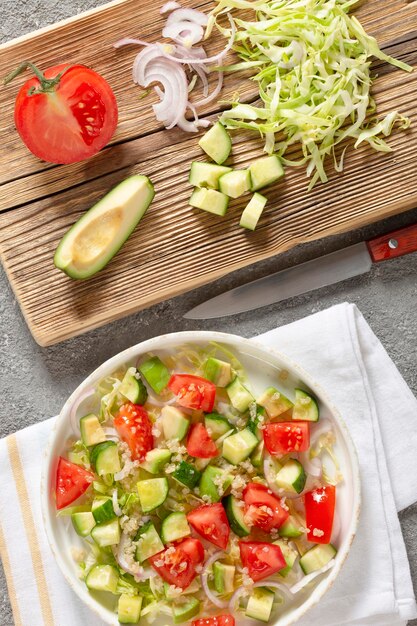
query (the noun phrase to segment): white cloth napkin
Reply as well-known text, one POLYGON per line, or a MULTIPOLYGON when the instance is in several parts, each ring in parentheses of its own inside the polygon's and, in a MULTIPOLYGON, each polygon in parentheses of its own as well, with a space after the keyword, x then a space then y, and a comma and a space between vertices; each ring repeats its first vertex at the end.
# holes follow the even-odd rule
MULTIPOLYGON (((417 615, 417 611, 406 552, 397 513, 417 500, 417 402, 387 354, 355 306, 342 304, 261 336, 258 340, 278 349, 295 360, 315 377, 341 411, 357 447, 361 471, 363 504, 358 533, 348 558, 336 582, 320 603, 299 622, 299 626, 403 626, 417 615)), ((82 604, 67 585, 55 563, 45 536, 41 517, 39 492, 42 451, 45 447, 53 420, 47 420, 0 441, 0 473, 2 481, 0 503, 0 550, 6 574, 16 626, 102 626, 102 622, 82 604)))

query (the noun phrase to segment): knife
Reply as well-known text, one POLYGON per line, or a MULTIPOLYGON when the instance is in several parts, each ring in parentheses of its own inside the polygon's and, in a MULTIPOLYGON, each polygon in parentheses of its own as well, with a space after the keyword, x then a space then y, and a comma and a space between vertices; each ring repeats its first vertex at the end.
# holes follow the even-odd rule
POLYGON ((252 310, 288 299, 368 272, 374 263, 398 257, 417 251, 417 224, 410 226, 367 241, 359 243, 254 281, 228 291, 197 306, 183 316, 188 319, 209 319, 227 316, 252 310))

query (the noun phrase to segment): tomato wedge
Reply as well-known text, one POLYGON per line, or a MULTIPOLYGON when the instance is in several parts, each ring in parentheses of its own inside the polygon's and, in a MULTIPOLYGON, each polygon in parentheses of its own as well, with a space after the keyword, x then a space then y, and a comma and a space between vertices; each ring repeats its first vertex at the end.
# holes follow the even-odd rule
POLYGON ((330 543, 331 539, 334 517, 336 498, 336 490, 335 486, 329 485, 324 487, 316 489, 305 494, 304 498, 306 515, 306 524, 308 531, 307 535, 308 541, 315 543, 326 544, 330 543))
POLYGON ((77 465, 59 456, 56 477, 56 508, 59 510, 66 507, 83 495, 95 478, 92 473, 77 465))
POLYGON ((189 537, 176 544, 178 546, 185 552, 189 555, 193 564, 197 565, 201 564, 204 560, 205 554, 203 545, 199 539, 189 537))
POLYGON ((118 432, 122 440, 128 444, 133 460, 143 461, 146 455, 153 447, 152 424, 147 412, 143 406, 130 403, 125 403, 119 410, 114 419, 114 426, 118 432))
POLYGON ((149 558, 151 565, 166 582, 182 589, 186 589, 194 579, 196 575, 195 565, 186 547, 185 551, 180 543, 167 548, 163 551, 149 558))
POLYGON ((170 379, 168 383, 168 387, 177 397, 178 404, 184 407, 202 411, 210 413, 213 410, 216 392, 216 386, 211 382, 201 377, 187 374, 174 374, 170 379))
POLYGON ((243 498, 246 505, 244 515, 245 520, 250 526, 254 525, 266 532, 270 532, 271 530, 280 528, 284 522, 288 519, 289 515, 288 511, 282 506, 280 499, 276 496, 264 485, 257 483, 249 483, 245 488, 243 492, 243 498))
POLYGON ((268 577, 279 571, 286 566, 286 562, 280 547, 278 545, 262 542, 248 542, 240 541, 239 544, 241 560, 244 567, 248 569, 249 576, 256 582, 268 577))
POLYGON ((196 532, 208 541, 222 549, 226 548, 228 543, 230 532, 230 526, 224 509, 221 503, 214 503, 200 506, 187 514, 187 519, 196 532))
POLYGON ((66 164, 81 161, 94 155, 109 142, 115 131, 118 119, 118 112, 116 99, 110 86, 102 76, 83 65, 66 63, 48 69, 43 73, 30 63, 23 63, 19 69, 23 71, 29 67, 35 72, 36 76, 28 80, 20 90, 16 98, 14 119, 16 127, 24 143, 35 156, 48 162, 66 164))
POLYGON ((186 446, 188 454, 193 457, 206 459, 215 457, 219 455, 219 451, 217 448, 215 443, 211 438, 205 426, 201 423, 197 423, 191 427, 187 438, 187 442, 186 446))
POLYGON ((310 439, 309 422, 280 422, 270 423, 266 425, 263 431, 265 446, 270 454, 276 456, 284 456, 291 452, 297 452, 308 451, 310 444, 310 439))
POLYGON ((235 620, 233 616, 229 614, 219 615, 212 617, 201 618, 192 622, 192 626, 235 626, 235 620))

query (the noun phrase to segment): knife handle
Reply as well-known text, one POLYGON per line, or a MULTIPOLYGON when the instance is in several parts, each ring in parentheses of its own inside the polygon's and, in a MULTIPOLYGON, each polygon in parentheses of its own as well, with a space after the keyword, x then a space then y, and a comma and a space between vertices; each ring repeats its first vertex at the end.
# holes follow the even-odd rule
POLYGON ((382 236, 371 240, 366 243, 373 262, 379 262, 398 257, 417 251, 417 223, 408 227, 394 231, 382 236))

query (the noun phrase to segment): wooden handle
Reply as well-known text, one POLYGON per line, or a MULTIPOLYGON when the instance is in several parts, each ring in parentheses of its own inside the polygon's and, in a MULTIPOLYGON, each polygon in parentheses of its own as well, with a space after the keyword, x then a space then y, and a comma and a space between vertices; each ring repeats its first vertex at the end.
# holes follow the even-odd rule
POLYGON ((371 240, 366 243, 373 262, 377 262, 398 257, 417 251, 417 224, 395 231, 371 240))

